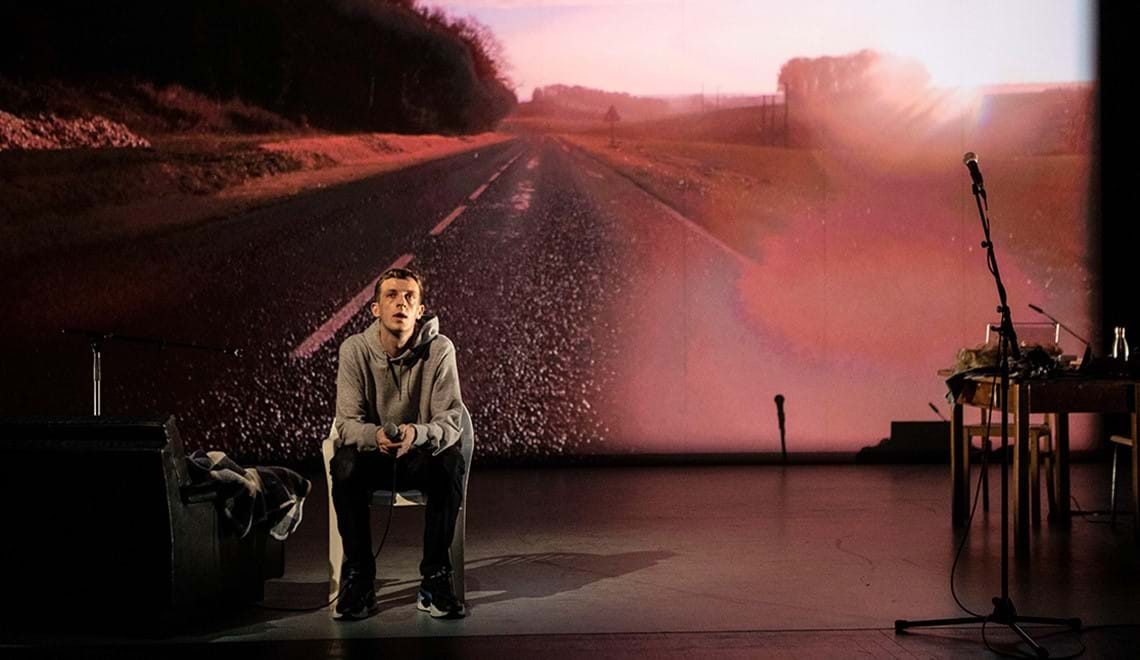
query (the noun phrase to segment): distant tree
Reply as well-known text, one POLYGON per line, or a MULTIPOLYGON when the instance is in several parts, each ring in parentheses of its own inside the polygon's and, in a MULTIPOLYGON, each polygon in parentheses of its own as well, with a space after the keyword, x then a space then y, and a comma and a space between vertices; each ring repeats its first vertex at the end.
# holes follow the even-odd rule
POLYGON ((799 146, 840 145, 848 146, 876 144, 892 131, 909 122, 922 122, 922 115, 913 111, 929 93, 929 76, 922 64, 915 60, 869 50, 862 50, 848 55, 811 58, 794 58, 784 63, 779 73, 778 84, 785 94, 785 144, 799 146))
POLYGON ((237 97, 291 117, 306 117, 314 126, 346 130, 385 130, 407 132, 470 132, 490 129, 518 103, 506 77, 502 48, 489 29, 473 19, 454 20, 437 10, 426 10, 413 0, 106 0, 100 3, 76 0, 0 3, 0 75, 18 78, 58 80, 81 85, 109 79, 144 81, 159 85, 178 84, 220 100, 237 97))
POLYGON ((901 91, 925 89, 930 78, 922 65, 915 60, 888 55, 865 49, 849 55, 812 58, 793 58, 782 65, 778 78, 778 84, 786 90, 787 94, 800 101, 833 100, 838 97, 853 98, 878 95, 885 89, 895 89, 901 91))
POLYGON ((572 86, 557 84, 535 89, 535 93, 548 105, 588 117, 595 117, 612 106, 626 117, 642 119, 662 116, 668 113, 669 108, 666 100, 633 96, 625 92, 612 92, 584 87, 576 85, 572 86))
POLYGON ((458 19, 451 23, 451 28, 460 39, 470 48, 475 67, 476 75, 482 80, 488 81, 495 80, 508 83, 505 73, 508 64, 503 46, 490 28, 473 17, 458 19))

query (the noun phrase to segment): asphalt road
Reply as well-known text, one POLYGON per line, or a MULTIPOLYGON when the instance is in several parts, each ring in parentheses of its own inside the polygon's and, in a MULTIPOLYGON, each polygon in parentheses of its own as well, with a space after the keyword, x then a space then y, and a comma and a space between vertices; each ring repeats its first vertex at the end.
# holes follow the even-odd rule
MULTIPOLYGON (((967 345, 975 328, 964 308, 988 305, 993 283, 967 266, 969 250, 956 251, 957 228, 938 233, 912 227, 897 240, 881 240, 883 221, 868 205, 882 186, 858 172, 836 173, 837 201, 820 215, 793 215, 760 246, 731 246, 596 157, 553 137, 533 136, 340 186, 308 192, 274 206, 178 233, 0 266, 0 415, 79 415, 91 412, 90 355, 86 341, 60 333, 72 326, 239 348, 243 357, 111 342, 104 352, 104 413, 132 415, 174 413, 189 447, 219 448, 242 457, 296 459, 313 455, 332 419, 337 345, 369 324, 367 292, 377 276, 394 263, 406 263, 427 275, 429 310, 441 316, 441 330, 457 344, 461 382, 479 434, 479 460, 549 458, 570 454, 776 452, 781 448, 773 397, 784 395, 789 451, 852 451, 887 436, 893 419, 931 419, 928 402, 942 401, 945 388, 933 372, 951 361, 946 345, 967 345)), ((1002 263, 1013 299, 1051 301, 1036 294, 1050 285, 1011 259, 1002 263)), ((614 152, 614 157, 638 161, 635 143, 614 152)), ((923 207, 892 203, 887 205, 902 218, 923 207)), ((1077 300, 1061 285, 1057 300, 1077 300)))
POLYGON ((337 345, 370 322, 362 292, 392 263, 406 263, 426 275, 429 311, 440 315, 442 332, 456 342, 464 396, 474 414, 483 459, 621 450, 605 446, 610 433, 605 404, 613 380, 619 319, 610 313, 621 297, 626 243, 613 218, 603 214, 570 150, 548 138, 511 142, 337 187, 309 192, 278 205, 182 232, 4 267, 0 295, 7 310, 0 335, 5 383, 0 415, 77 415, 91 411, 91 354, 85 339, 61 334, 62 328, 86 328, 240 349, 240 356, 110 341, 103 350, 103 412, 109 415, 175 414, 187 446, 223 449, 242 457, 296 459, 312 454, 325 434, 333 411, 337 345))

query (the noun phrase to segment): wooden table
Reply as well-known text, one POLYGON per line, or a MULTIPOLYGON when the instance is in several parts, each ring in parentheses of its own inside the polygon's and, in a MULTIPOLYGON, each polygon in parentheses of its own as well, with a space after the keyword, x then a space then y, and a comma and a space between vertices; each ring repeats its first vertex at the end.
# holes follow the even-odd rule
MULTIPOLYGON (((1131 417, 1131 432, 1133 439, 1138 437, 1137 413, 1140 408, 1140 381, 1133 379, 1086 378, 1064 376, 1046 379, 1011 379, 1009 393, 1010 427, 1017 423, 1017 436, 1009 438, 1014 448, 1014 465, 1011 471, 1011 493, 1015 557, 1028 557, 1030 521, 1030 458, 1037 453, 1029 441, 1029 415, 1035 413, 1053 414, 1054 452, 1053 470, 1057 487, 1058 510, 1057 521, 1067 526, 1071 517, 1069 463, 1069 413, 1129 413, 1131 417)), ((995 424, 1000 425, 1000 402, 991 405, 993 390, 1001 384, 995 377, 969 378, 953 409, 951 429, 952 524, 963 527, 969 519, 970 487, 969 439, 964 435, 963 406, 994 408, 999 414, 995 424)), ((1140 540, 1140 469, 1140 443, 1133 443, 1131 454, 1131 506, 1134 532, 1140 540)))

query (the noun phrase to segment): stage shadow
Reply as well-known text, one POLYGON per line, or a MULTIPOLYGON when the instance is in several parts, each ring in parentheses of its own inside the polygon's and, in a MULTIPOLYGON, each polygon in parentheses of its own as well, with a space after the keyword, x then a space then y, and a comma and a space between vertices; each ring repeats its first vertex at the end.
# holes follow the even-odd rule
MULTIPOLYGON (((558 553, 511 554, 474 559, 466 563, 467 606, 472 609, 491 604, 527 598, 543 598, 574 591, 604 580, 618 578, 653 566, 676 555, 667 551, 640 551, 610 554, 558 553)), ((130 619, 121 619, 118 626, 109 621, 87 628, 72 624, 68 627, 74 634, 68 644, 121 642, 188 637, 211 640, 226 636, 240 628, 245 635, 265 633, 280 626, 282 620, 327 610, 327 583, 274 580, 267 583, 265 598, 261 603, 206 610, 193 617, 163 620, 142 627, 130 619)), ((407 607, 413 602, 421 580, 417 579, 378 579, 376 585, 381 614, 387 610, 407 607)), ((0 636, 5 642, 38 644, 48 642, 43 633, 59 626, 42 619, 43 627, 31 626, 21 634, 0 636)))
POLYGON ((118 611, 101 611, 96 603, 81 603, 87 609, 84 616, 68 618, 66 625, 67 635, 60 636, 61 623, 59 617, 25 615, 16 620, 5 620, 6 625, 0 629, 0 644, 67 646, 126 644, 184 637, 210 641, 227 636, 237 629, 249 634, 267 633, 279 627, 281 620, 328 610, 327 582, 293 582, 281 580, 271 580, 266 583, 265 598, 260 602, 227 602, 176 613, 159 613, 147 611, 145 603, 139 603, 139 611, 132 616, 118 611))
MULTIPOLYGON (((648 568, 676 555, 666 551, 640 551, 604 555, 581 553, 545 553, 504 555, 477 559, 466 563, 467 604, 470 609, 489 604, 525 598, 542 598, 573 591, 603 580, 616 578, 648 568)), ((414 600, 419 584, 419 579, 391 582, 378 588, 381 611, 406 605, 414 600)))

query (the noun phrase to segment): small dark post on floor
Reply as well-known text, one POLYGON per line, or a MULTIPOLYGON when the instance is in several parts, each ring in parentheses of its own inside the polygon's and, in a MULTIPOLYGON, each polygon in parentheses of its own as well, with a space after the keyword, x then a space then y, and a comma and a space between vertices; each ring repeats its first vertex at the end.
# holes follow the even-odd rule
POLYGON ((781 458, 783 463, 787 463, 785 421, 785 415, 783 405, 786 398, 781 394, 777 394, 774 398, 777 409, 778 424, 779 428, 781 447, 781 458))

